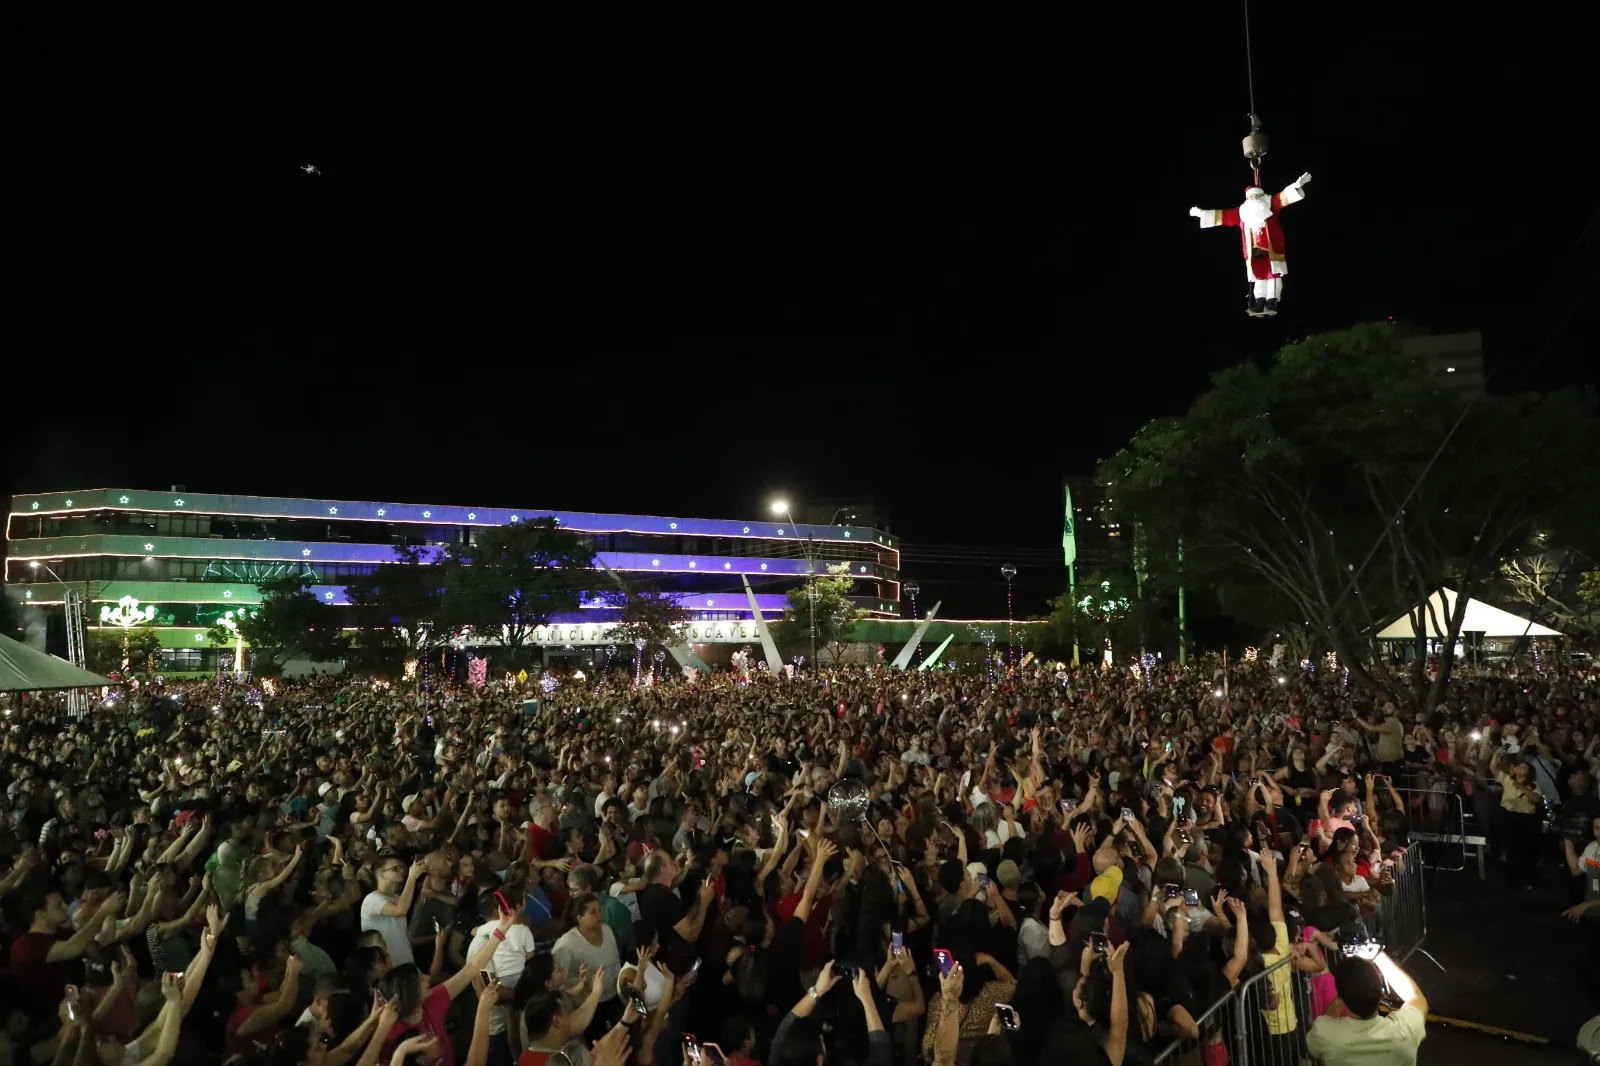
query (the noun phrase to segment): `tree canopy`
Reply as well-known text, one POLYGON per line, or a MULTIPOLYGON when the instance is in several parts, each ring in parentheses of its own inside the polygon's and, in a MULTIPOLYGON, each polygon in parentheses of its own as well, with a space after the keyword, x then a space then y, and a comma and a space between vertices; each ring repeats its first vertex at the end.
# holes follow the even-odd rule
MULTIPOLYGON (((1324 334, 1285 347, 1265 366, 1250 362, 1221 371, 1184 416, 1152 421, 1140 429, 1126 448, 1100 464, 1099 478, 1118 520, 1142 524, 1152 571, 1174 569, 1182 540, 1186 585, 1213 585, 1230 612, 1265 625, 1306 624, 1319 644, 1335 650, 1357 683, 1381 692, 1380 682, 1365 670, 1371 629, 1417 607, 1443 585, 1459 592, 1452 618, 1435 621, 1453 644, 1469 597, 1479 594, 1504 561, 1538 532, 1590 519, 1600 442, 1592 399, 1573 391, 1505 396, 1463 394, 1402 349, 1400 331, 1380 323, 1324 334)), ((1420 657, 1408 696, 1432 706, 1449 678, 1450 655, 1430 686, 1420 657)))
POLYGON ((547 623, 556 613, 579 609, 584 591, 593 587, 595 553, 578 534, 561 528, 557 519, 550 517, 478 530, 476 542, 453 553, 443 561, 446 592, 443 614, 451 628, 471 628, 479 637, 496 638, 516 656, 530 637, 534 627, 547 623))
POLYGON ((814 619, 818 659, 825 655, 837 663, 864 613, 848 598, 854 586, 848 563, 827 565, 827 574, 817 574, 806 584, 795 587, 786 594, 787 602, 782 620, 773 627, 774 640, 790 654, 802 651, 809 654, 813 618, 811 597, 814 593, 814 619))
POLYGON ((662 592, 650 585, 617 591, 606 595, 607 604, 619 610, 610 637, 618 644, 635 648, 647 660, 657 652, 684 642, 683 628, 690 618, 690 612, 681 605, 681 596, 662 592))
POLYGON ((296 658, 327 661, 343 658, 348 652, 348 641, 341 629, 337 612, 325 608, 309 590, 310 579, 303 575, 286 575, 258 584, 261 603, 242 617, 236 616, 239 632, 253 650, 270 652, 269 663, 258 663, 258 670, 296 658))
POLYGON ((442 613, 447 571, 431 564, 426 549, 410 547, 395 547, 395 561, 377 565, 372 574, 353 578, 346 587, 351 619, 359 633, 362 646, 370 651, 393 651, 405 658, 415 657, 433 643, 445 640, 450 630, 442 613))

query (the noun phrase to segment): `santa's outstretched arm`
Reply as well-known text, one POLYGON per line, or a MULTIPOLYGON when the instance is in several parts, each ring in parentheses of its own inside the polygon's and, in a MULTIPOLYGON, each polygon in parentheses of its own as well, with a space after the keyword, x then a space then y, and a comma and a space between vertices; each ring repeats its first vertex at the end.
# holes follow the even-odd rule
POLYGON ((1239 222, 1238 208, 1214 209, 1204 209, 1197 207, 1191 207, 1189 214, 1199 219, 1200 228, 1210 228, 1220 226, 1237 226, 1239 222))
POLYGON ((1311 180, 1312 175, 1308 172, 1301 175, 1295 182, 1288 186, 1275 196, 1273 206, 1275 210, 1291 204, 1296 203, 1305 198, 1303 186, 1311 180))

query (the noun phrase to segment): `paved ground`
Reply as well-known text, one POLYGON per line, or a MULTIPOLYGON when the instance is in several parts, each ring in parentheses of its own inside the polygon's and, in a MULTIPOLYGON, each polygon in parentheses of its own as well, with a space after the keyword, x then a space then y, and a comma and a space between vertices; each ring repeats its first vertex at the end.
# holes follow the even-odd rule
MULTIPOLYGON (((1556 1046, 1543 1048, 1469 1030, 1431 1024, 1419 1062, 1465 1066, 1506 1063, 1540 1064, 1579 1061, 1571 1050, 1574 1034, 1585 1021, 1600 1012, 1600 1004, 1586 1003, 1573 984, 1579 961, 1571 926, 1558 918, 1567 901, 1552 857, 1541 889, 1513 893, 1491 860, 1487 880, 1479 882, 1474 864, 1464 872, 1430 874, 1427 886, 1428 932, 1424 947, 1444 968, 1444 973, 1418 953, 1407 966, 1429 998, 1432 1015, 1543 1037, 1556 1046)), ((1600 960, 1587 959, 1587 966, 1600 965, 1600 960)))

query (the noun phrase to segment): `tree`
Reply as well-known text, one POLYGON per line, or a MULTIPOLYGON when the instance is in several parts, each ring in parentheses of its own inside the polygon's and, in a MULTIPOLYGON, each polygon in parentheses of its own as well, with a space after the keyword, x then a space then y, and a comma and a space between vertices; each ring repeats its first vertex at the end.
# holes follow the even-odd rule
POLYGON ((498 639, 516 658, 535 627, 546 623, 557 613, 579 609, 583 592, 594 582, 594 553, 577 534, 561 528, 556 518, 550 517, 481 530, 476 543, 448 556, 442 564, 446 594, 442 609, 451 628, 469 627, 481 637, 498 639))
POLYGON ((322 605, 309 590, 309 576, 290 574, 258 584, 262 602, 246 617, 238 618, 239 633, 258 654, 268 653, 268 663, 257 665, 280 665, 301 656, 318 662, 343 658, 349 651, 348 641, 341 629, 336 610, 322 605))
MULTIPOLYGON (((124 630, 113 627, 85 627, 85 652, 86 668, 91 672, 103 675, 122 670, 124 630)), ((128 671, 129 675, 146 673, 152 656, 159 669, 161 649, 159 636, 152 628, 137 627, 126 631, 128 655, 128 671)))
POLYGON ((1334 649, 1362 687, 1432 709, 1448 685, 1452 656, 1441 656, 1441 670, 1430 684, 1419 653, 1408 692, 1393 691, 1387 679, 1367 670, 1370 628, 1410 611, 1419 630, 1428 597, 1444 585, 1459 593, 1450 617, 1430 620, 1453 648, 1470 597, 1480 592, 1505 559, 1537 531, 1572 518, 1596 499, 1595 449, 1600 443, 1592 400, 1575 392, 1471 398, 1450 390, 1418 360, 1402 353, 1398 331, 1381 323, 1318 336, 1284 347, 1265 368, 1250 362, 1222 371, 1184 416, 1145 424, 1126 448, 1100 465, 1100 479, 1119 521, 1143 523, 1152 570, 1173 567, 1181 537, 1186 584, 1217 587, 1224 602, 1267 626, 1298 618, 1308 626, 1317 644, 1334 649))
POLYGON ((814 594, 815 641, 820 659, 825 653, 835 664, 840 660, 863 613, 849 598, 854 586, 848 563, 827 565, 827 574, 816 574, 808 583, 789 590, 783 618, 774 628, 774 640, 790 649, 809 649, 811 645, 812 621, 812 598, 814 594))
POLYGON ((662 592, 650 586, 609 593, 605 598, 608 604, 620 612, 609 637, 619 644, 633 647, 648 661, 656 652, 684 642, 683 628, 690 618, 690 612, 681 605, 681 597, 662 592))
POLYGON ((1600 622, 1600 604, 1589 602, 1582 593, 1586 575, 1575 551, 1544 550, 1545 544, 1538 543, 1531 552, 1514 556, 1501 562, 1498 576, 1508 601, 1515 604, 1533 621, 1552 627, 1571 637, 1580 639, 1593 637, 1600 622))
POLYGON ((1125 661, 1143 647, 1154 650, 1161 625, 1161 609, 1153 599, 1137 600, 1132 579, 1115 580, 1101 573, 1093 572, 1085 575, 1078 583, 1076 600, 1071 593, 1063 593, 1050 601, 1051 611, 1044 623, 1026 636, 1024 644, 1037 652, 1069 657, 1074 641, 1079 645, 1081 659, 1091 663, 1099 661, 1108 637, 1119 661, 1125 661))
MULTIPOLYGON (((242 626, 251 612, 248 607, 241 607, 221 613, 205 635, 209 644, 214 647, 233 649, 238 649, 238 642, 243 636, 242 626)), ((235 672, 242 672, 245 664, 237 661, 233 664, 235 672)))
POLYGON ((425 549, 401 546, 395 548, 395 561, 378 565, 372 574, 352 579, 346 587, 351 619, 359 633, 361 645, 365 650, 397 652, 402 659, 414 658, 447 639, 450 631, 443 618, 442 609, 448 575, 445 570, 429 564, 429 554, 425 549))

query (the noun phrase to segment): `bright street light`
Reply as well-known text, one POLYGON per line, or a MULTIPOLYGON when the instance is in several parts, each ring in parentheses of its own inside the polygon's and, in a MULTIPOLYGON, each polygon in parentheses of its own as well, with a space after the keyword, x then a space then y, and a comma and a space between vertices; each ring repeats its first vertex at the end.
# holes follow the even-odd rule
POLYGON ((777 514, 783 514, 789 511, 789 505, 787 501, 782 499, 778 499, 773 501, 770 508, 772 513, 777 514))

